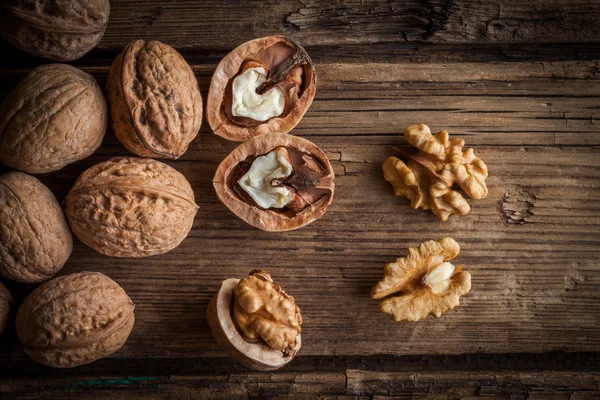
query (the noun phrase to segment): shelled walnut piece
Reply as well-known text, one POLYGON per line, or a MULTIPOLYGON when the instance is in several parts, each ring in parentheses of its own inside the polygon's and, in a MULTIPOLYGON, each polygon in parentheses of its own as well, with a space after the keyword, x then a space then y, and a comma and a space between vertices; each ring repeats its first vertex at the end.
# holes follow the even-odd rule
POLYGON ((213 184, 219 198, 229 209, 246 222, 260 229, 270 231, 285 231, 299 228, 321 217, 331 203, 334 191, 334 173, 329 161, 323 152, 310 141, 287 134, 270 133, 250 139, 231 152, 220 164, 213 180, 213 184))
POLYGON ((286 294, 282 288, 273 282, 270 275, 262 270, 254 270, 243 279, 227 279, 213 298, 207 310, 207 321, 216 340, 232 358, 249 368, 261 371, 270 371, 280 368, 292 360, 301 347, 301 331, 302 317, 293 297, 286 294))
POLYGON ((371 298, 380 299, 400 292, 399 296, 389 298, 380 303, 379 307, 382 312, 392 315, 394 321, 417 321, 426 317, 430 314, 438 318, 446 311, 458 306, 460 296, 468 293, 471 287, 471 276, 469 272, 463 271, 461 265, 456 267, 448 262, 459 254, 460 248, 458 244, 454 239, 447 237, 437 241, 427 241, 415 248, 409 248, 409 253, 407 257, 399 258, 394 263, 390 263, 385 266, 383 279, 371 290, 371 298))
POLYGON ((214 133, 231 141, 244 141, 261 134, 272 132, 288 132, 298 123, 313 101, 316 89, 316 73, 312 61, 302 46, 286 37, 276 35, 253 40, 242 44, 227 55, 218 65, 212 78, 206 106, 207 119, 214 133))
POLYGON ((10 317, 11 311, 11 306, 13 302, 12 296, 4 284, 0 281, 0 335, 6 327, 8 323, 10 317))
POLYGON ((451 214, 465 215, 470 211, 470 207, 465 198, 451 187, 456 183, 471 199, 481 199, 487 196, 488 191, 485 181, 488 175, 488 170, 486 164, 474 154, 473 149, 463 150, 465 143, 463 139, 457 138, 450 140, 448 132, 444 130, 434 136, 425 124, 411 125, 405 130, 404 135, 409 144, 413 145, 416 150, 395 149, 407 163, 393 156, 386 159, 383 165, 384 178, 391 183, 394 189, 394 195, 405 197, 410 200, 411 208, 429 209, 442 221, 446 221, 451 214))

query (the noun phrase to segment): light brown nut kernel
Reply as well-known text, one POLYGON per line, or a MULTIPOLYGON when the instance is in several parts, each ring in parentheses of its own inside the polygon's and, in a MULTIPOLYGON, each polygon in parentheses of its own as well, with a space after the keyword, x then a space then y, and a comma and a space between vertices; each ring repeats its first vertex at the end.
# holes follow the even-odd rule
POLYGON ((11 307, 13 302, 12 297, 5 285, 0 282, 0 335, 6 327, 9 321, 11 313, 11 307))
POLYGON ((106 102, 101 90, 93 77, 74 67, 64 64, 47 64, 39 67, 30 72, 3 101, 0 107, 0 162, 20 170, 33 174, 53 172, 69 164, 89 156, 100 146, 106 130, 108 115, 106 102))
POLYGON ((458 243, 451 238, 447 237, 437 241, 431 241, 423 242, 418 248, 409 248, 409 253, 407 257, 399 258, 394 263, 390 263, 385 266, 383 279, 371 290, 371 298, 380 299, 390 295, 400 293, 399 296, 389 298, 380 303, 379 307, 382 312, 392 315, 394 321, 417 321, 426 317, 430 314, 438 318, 446 311, 458 306, 460 296, 468 293, 471 287, 471 273, 462 270, 462 266, 455 267, 447 261, 456 257, 460 250, 458 243))
POLYGON ((260 371, 269 371, 281 368, 295 357, 301 346, 301 327, 302 319, 299 308, 295 303, 293 297, 289 296, 277 285, 273 283, 269 274, 261 270, 253 270, 248 277, 241 279, 227 279, 213 298, 207 310, 207 321, 216 340, 231 357, 245 366, 260 371))
POLYGON ((86 364, 107 356, 117 351, 125 344, 134 324, 134 304, 121 287, 115 282, 103 274, 91 272, 82 272, 56 278, 42 285, 25 299, 18 312, 16 322, 17 333, 26 353, 34 360, 47 366, 63 368, 86 364))
POLYGON ((306 225, 321 217, 332 202, 334 190, 334 172, 326 155, 312 142, 292 135, 276 133, 269 133, 248 140, 231 152, 220 164, 213 180, 213 185, 220 200, 235 214, 246 222, 260 229, 268 231, 284 231, 296 229, 306 225), (263 208, 256 202, 257 198, 251 196, 239 182, 259 158, 276 152, 291 165, 292 173, 280 178, 273 179, 265 184, 274 187, 285 187, 289 192, 286 201, 276 207, 263 208))
POLYGON ((62 268, 72 252, 72 237, 63 212, 55 197, 46 186, 32 176, 19 172, 10 172, 0 176, 0 276, 23 283, 33 283, 47 280, 62 268))
POLYGON ((474 155, 473 149, 469 149, 463 152, 464 140, 459 138, 450 140, 447 131, 441 131, 435 136, 431 134, 429 127, 423 124, 409 126, 404 133, 406 140, 415 147, 416 151, 396 149, 407 163, 395 157, 390 157, 383 163, 384 177, 394 187, 394 195, 405 197, 411 201, 411 208, 430 209, 440 220, 446 221, 451 214, 466 215, 470 210, 470 206, 459 192, 451 189, 455 183, 468 195, 474 199, 480 199, 487 196, 488 191, 485 181, 488 175, 487 165, 480 159, 474 155))
POLYGON ((83 56, 100 42, 107 26, 110 8, 110 0, 5 0, 0 6, 0 33, 8 43, 32 55, 46 58, 57 61, 71 61, 83 56))
MULTIPOLYGON (((302 46, 290 39, 276 35, 253 40, 241 45, 228 54, 219 64, 212 78, 207 101, 207 119, 214 133, 231 141, 244 141, 261 134, 272 132, 287 133, 297 125, 312 103, 316 90, 316 71, 310 58, 302 46), (280 114, 269 112, 266 120, 254 116, 234 115, 234 82, 242 76, 250 68, 259 68, 264 73, 258 74, 263 81, 256 87, 252 86, 252 95, 265 96, 257 103, 270 102, 273 90, 279 92, 283 102, 283 110, 280 114)), ((273 100, 274 104, 282 105, 273 100)), ((257 82, 253 78, 250 82, 257 82)), ((238 92, 238 98, 242 98, 238 92)))
POLYGON ((193 72, 185 60, 176 50, 161 42, 137 40, 129 44, 112 64, 108 78, 107 86, 111 112, 112 125, 116 136, 127 149, 140 156, 158 158, 176 159, 183 155, 199 131, 202 120, 202 100, 197 81, 193 72))
POLYGON ((184 240, 191 228, 198 208, 195 202, 193 190, 184 176, 166 164, 151 159, 130 157, 118 157, 91 167, 80 176, 66 198, 66 214, 74 234, 85 244, 105 255, 121 257, 142 257, 165 253, 176 247, 184 240))
POLYGON ((302 319, 299 308, 296 304, 293 297, 286 294, 280 286, 274 283, 269 273, 262 270, 255 269, 247 276, 242 279, 235 290, 235 301, 233 311, 234 319, 244 338, 248 341, 265 341, 271 348, 282 351, 285 355, 292 355, 296 346, 296 338, 300 335, 302 319))

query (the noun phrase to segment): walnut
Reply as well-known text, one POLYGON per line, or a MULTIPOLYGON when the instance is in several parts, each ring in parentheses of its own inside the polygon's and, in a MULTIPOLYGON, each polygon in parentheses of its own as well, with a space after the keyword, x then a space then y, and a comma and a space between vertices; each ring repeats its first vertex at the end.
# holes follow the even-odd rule
POLYGON ((409 253, 407 257, 399 258, 393 263, 389 263, 385 266, 383 279, 371 290, 371 298, 380 299, 392 294, 400 292, 399 296, 389 298, 380 303, 379 307, 382 312, 392 315, 395 321, 417 321, 426 317, 430 314, 438 318, 446 311, 458 306, 460 296, 468 293, 471 287, 471 278, 470 273, 462 270, 462 266, 455 267, 448 261, 456 257, 460 250, 458 243, 452 238, 447 237, 437 241, 431 241, 423 242, 418 248, 409 248, 409 253))
POLYGON ((192 188, 184 176, 167 165, 151 159, 130 157, 118 157, 91 167, 80 176, 66 198, 66 214, 74 234, 85 244, 105 255, 121 257, 142 257, 166 253, 180 244, 191 229, 197 209, 192 188))
POLYGON ((48 279, 61 269, 71 254, 72 248, 72 236, 61 208, 51 191, 38 180, 32 176, 19 172, 10 172, 0 176, 0 276, 23 283, 31 283, 44 281, 48 279))
POLYGON ((4 100, 0 109, 0 162, 29 173, 45 173, 58 170, 69 164, 89 156, 100 146, 106 130, 108 113, 105 99, 100 88, 93 77, 74 67, 64 64, 47 64, 39 67, 30 72, 4 100))
POLYGON ((168 45, 155 41, 137 40, 129 44, 113 63, 109 73, 107 85, 113 129, 117 137, 126 148, 137 155, 147 157, 176 159, 183 155, 199 131, 202 120, 202 100, 197 81, 193 72, 182 56, 168 45))
POLYGON ((316 71, 310 58, 302 46, 290 39, 282 36, 269 36, 244 43, 232 51, 221 61, 213 75, 207 101, 207 119, 215 134, 233 141, 244 141, 261 134, 272 132, 286 133, 296 126, 310 106, 316 92, 316 71))
POLYGON ((5 285, 0 282, 0 335, 6 327, 9 321, 11 313, 11 307, 13 302, 12 297, 5 285))
POLYGON ((110 278, 100 273, 90 272, 82 272, 56 278, 44 284, 31 293, 24 301, 17 314, 16 325, 17 333, 26 353, 34 360, 47 366, 65 368, 89 363, 114 353, 124 345, 134 325, 134 304, 121 287, 110 278))
POLYGON ((216 340, 235 360, 250 368, 263 371, 275 370, 282 367, 294 358, 301 346, 301 331, 302 317, 293 297, 288 295, 279 285, 275 284, 267 271, 255 269, 242 279, 229 279, 224 281, 219 291, 214 297, 207 310, 207 319, 216 340))
POLYGON ((443 130, 433 137, 428 126, 422 124, 409 126, 404 133, 406 140, 418 150, 408 151, 401 149, 396 149, 406 161, 406 163, 395 157, 390 157, 383 163, 384 178, 391 183, 394 189, 394 195, 405 197, 411 201, 411 208, 429 209, 442 221, 446 221, 451 214, 466 215, 470 210, 470 206, 461 194, 451 188, 456 183, 471 199, 481 199, 487 196, 488 191, 485 181, 488 175, 487 165, 475 155, 472 148, 463 152, 464 140, 459 138, 450 140, 448 132, 443 130))
POLYGON ((0 5, 0 33, 6 41, 32 55, 59 61, 70 61, 82 57, 99 43, 106 29, 110 8, 109 0, 7 0, 0 5))

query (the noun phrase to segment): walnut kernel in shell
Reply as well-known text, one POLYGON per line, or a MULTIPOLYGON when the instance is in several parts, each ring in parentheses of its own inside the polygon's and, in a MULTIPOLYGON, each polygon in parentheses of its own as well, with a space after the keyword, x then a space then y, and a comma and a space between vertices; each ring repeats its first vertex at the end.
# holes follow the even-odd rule
POLYGON ((63 211, 51 191, 34 177, 20 172, 10 172, 0 176, 0 276, 23 283, 31 283, 44 281, 48 279, 61 269, 71 254, 72 248, 72 235, 67 224, 63 211))
POLYGON ((105 255, 121 257, 142 257, 166 253, 177 246, 184 240, 191 228, 198 208, 195 202, 193 191, 189 183, 183 175, 168 165, 152 159, 131 157, 117 157, 89 168, 78 179, 66 198, 66 214, 74 234, 85 244, 105 255))
POLYGON ((191 141, 196 137, 202 123, 202 100, 197 81, 193 72, 182 56, 168 45, 155 41, 137 40, 129 44, 117 58, 111 67, 107 84, 113 130, 120 141, 128 150, 140 156, 159 158, 177 159, 186 151, 191 141))
POLYGON ((26 353, 37 362, 52 367, 66 368, 89 363, 114 353, 124 345, 134 325, 134 304, 121 287, 110 278, 100 273, 90 272, 82 272, 56 278, 40 286, 25 299, 18 312, 16 322, 17 333, 26 353))

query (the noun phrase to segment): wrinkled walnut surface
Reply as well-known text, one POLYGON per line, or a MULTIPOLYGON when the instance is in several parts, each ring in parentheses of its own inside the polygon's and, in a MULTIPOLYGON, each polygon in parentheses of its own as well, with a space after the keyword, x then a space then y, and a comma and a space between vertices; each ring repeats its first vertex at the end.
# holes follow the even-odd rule
POLYGON ((125 343, 134 324, 134 304, 121 287, 110 278, 100 273, 90 272, 82 272, 56 278, 42 285, 27 297, 18 311, 16 322, 17 333, 27 354, 35 360, 47 366, 64 368, 89 363, 104 357, 120 349, 125 343))
POLYGON ((462 195, 451 187, 456 183, 468 196, 474 199, 481 199, 487 196, 488 191, 485 181, 488 175, 487 165, 473 153, 473 149, 463 150, 465 143, 463 139, 457 138, 450 140, 448 131, 441 131, 434 136, 425 124, 409 126, 404 133, 406 139, 417 151, 398 149, 405 162, 395 157, 390 157, 383 163, 384 178, 391 183, 394 189, 394 195, 405 197, 411 201, 411 208, 429 209, 442 221, 446 221, 451 214, 466 215, 470 210, 470 206, 462 195))
POLYGON ((293 297, 289 295, 278 285, 274 283, 269 273, 263 270, 255 269, 240 281, 235 291, 235 296, 233 312, 234 320, 246 340, 253 341, 258 341, 262 340, 272 348, 283 352, 290 356, 296 347, 296 340, 301 332, 302 319, 299 308, 296 304, 293 297))
POLYGON ((462 265, 455 268, 445 285, 438 285, 444 289, 439 292, 426 283, 434 270, 442 264, 456 257, 460 250, 458 243, 452 238, 447 237, 437 241, 427 241, 415 248, 409 248, 409 253, 407 257, 399 258, 395 262, 386 264, 383 279, 371 290, 371 298, 380 299, 389 295, 398 294, 398 296, 389 298, 380 303, 379 307, 382 312, 392 315, 394 321, 417 321, 426 317, 430 314, 438 318, 446 311, 450 310, 459 305, 459 298, 471 289, 471 273, 462 270, 462 265))
POLYGON ((106 130, 108 113, 105 99, 100 88, 92 76, 74 67, 64 64, 48 64, 39 67, 30 72, 8 96, 4 99, 0 108, 0 161, 16 169, 35 174, 56 171, 71 163, 88 157, 100 146, 106 130))
POLYGON ((277 133, 270 133, 255 137, 245 142, 232 151, 220 164, 212 181, 219 198, 233 213, 246 222, 260 229, 268 231, 283 231, 295 229, 302 227, 321 217, 332 202, 334 190, 334 173, 329 161, 323 152, 313 143, 305 139, 290 135, 277 133), (246 195, 237 182, 245 172, 243 167, 257 157, 268 153, 278 148, 285 148, 292 160, 295 173, 283 182, 299 195, 294 197, 294 201, 287 205, 285 209, 264 209, 255 204, 250 197, 246 195), (320 171, 316 178, 312 175, 313 163, 318 164, 320 171))
POLYGON ((227 55, 219 64, 212 78, 207 101, 207 119, 214 133, 231 141, 245 141, 253 137, 270 132, 288 132, 296 126, 310 106, 316 91, 316 72, 310 58, 301 46, 288 38, 276 35, 253 40, 242 44, 227 55), (267 80, 258 90, 263 93, 274 87, 281 89, 285 98, 285 107, 281 115, 270 118, 266 121, 258 121, 251 118, 234 116, 232 110, 232 87, 234 79, 249 68, 264 68, 268 73, 267 80))
POLYGON ((129 44, 114 62, 110 70, 107 85, 111 110, 112 127, 117 137, 128 150, 140 156, 159 158, 177 159, 186 151, 191 141, 197 136, 202 120, 202 99, 194 73, 180 54, 169 46, 157 41, 149 41, 137 40, 129 44))
POLYGON ((61 269, 71 254, 72 248, 72 236, 61 208, 56 199, 49 189, 34 177, 20 172, 10 172, 0 176, 0 276, 24 283, 31 283, 44 281, 48 279, 61 269))
POLYGON ((109 0, 5 0, 0 6, 0 32, 6 41, 32 55, 59 61, 70 61, 81 57, 98 44, 102 37, 107 26, 110 8, 109 0))
POLYGON ((109 256, 126 257, 142 257, 165 253, 179 245, 191 229, 197 209, 192 188, 184 176, 166 164, 151 159, 130 157, 118 157, 91 167, 80 176, 66 198, 66 214, 74 234, 84 243, 99 252, 109 256))
POLYGON ((0 281, 0 335, 6 327, 9 321, 11 312, 11 306, 13 301, 10 293, 4 284, 0 281))

